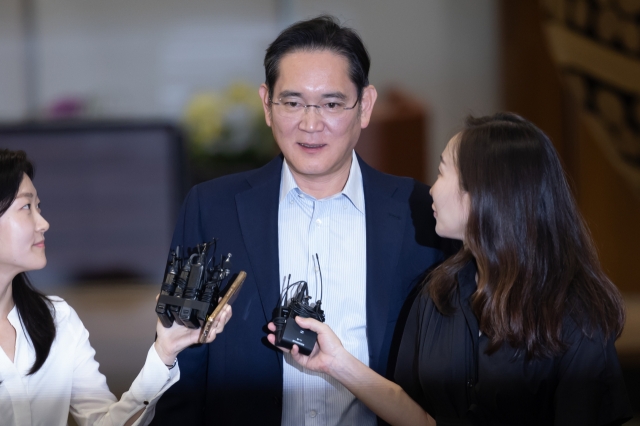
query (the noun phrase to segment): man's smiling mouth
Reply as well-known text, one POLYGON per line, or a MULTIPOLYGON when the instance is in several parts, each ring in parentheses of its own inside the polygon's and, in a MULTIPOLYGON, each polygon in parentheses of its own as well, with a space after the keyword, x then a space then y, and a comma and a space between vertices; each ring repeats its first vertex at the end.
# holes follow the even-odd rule
POLYGON ((298 144, 304 148, 315 149, 321 148, 327 145, 325 144, 310 144, 298 142, 298 144))

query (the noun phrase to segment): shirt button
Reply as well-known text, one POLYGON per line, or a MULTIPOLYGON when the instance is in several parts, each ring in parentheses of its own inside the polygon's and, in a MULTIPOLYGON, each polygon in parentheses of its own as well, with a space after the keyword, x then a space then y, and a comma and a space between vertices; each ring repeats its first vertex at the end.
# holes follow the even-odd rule
POLYGON ((311 418, 315 418, 317 416, 317 412, 315 410, 311 410, 309 414, 311 418))
POLYGON ((317 226, 320 226, 322 223, 321 219, 316 219, 316 222, 317 226))
POLYGON ((294 202, 294 200, 292 199, 290 199, 290 204, 293 204, 294 202))

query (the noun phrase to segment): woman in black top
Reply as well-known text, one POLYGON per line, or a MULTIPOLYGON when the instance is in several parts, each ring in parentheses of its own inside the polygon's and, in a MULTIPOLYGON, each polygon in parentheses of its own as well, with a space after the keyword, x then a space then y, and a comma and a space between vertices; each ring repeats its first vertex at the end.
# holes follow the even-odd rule
POLYGON ((614 345, 625 321, 621 295, 602 271, 588 232, 574 202, 556 152, 548 138, 535 126, 515 114, 501 113, 494 116, 468 120, 465 129, 451 139, 441 157, 438 178, 431 191, 438 235, 463 241, 463 248, 431 273, 426 286, 411 308, 399 350, 395 379, 400 386, 381 377, 346 352, 331 330, 315 320, 295 317, 301 326, 318 332, 318 343, 309 357, 301 356, 294 345, 292 357, 304 367, 334 376, 382 418, 392 424, 463 425, 620 425, 632 416, 614 345))

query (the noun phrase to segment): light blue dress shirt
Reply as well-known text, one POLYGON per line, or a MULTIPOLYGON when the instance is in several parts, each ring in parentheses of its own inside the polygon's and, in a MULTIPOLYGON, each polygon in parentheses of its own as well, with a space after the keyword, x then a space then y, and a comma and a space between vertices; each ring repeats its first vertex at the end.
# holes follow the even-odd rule
MULTIPOLYGON (((285 160, 283 164, 278 214, 279 268, 281 278, 291 274, 291 283, 302 280, 308 282, 310 294, 314 303, 320 296, 320 272, 322 276, 323 295, 322 304, 327 324, 333 329, 346 349, 366 365, 369 363, 366 330, 366 234, 365 203, 361 171, 354 151, 348 180, 343 190, 338 194, 318 200, 300 190, 285 160), (314 260, 318 253, 320 271, 314 260)), ((326 375, 303 369, 285 353, 283 377, 283 426, 377 425, 376 416, 336 380, 326 375)))

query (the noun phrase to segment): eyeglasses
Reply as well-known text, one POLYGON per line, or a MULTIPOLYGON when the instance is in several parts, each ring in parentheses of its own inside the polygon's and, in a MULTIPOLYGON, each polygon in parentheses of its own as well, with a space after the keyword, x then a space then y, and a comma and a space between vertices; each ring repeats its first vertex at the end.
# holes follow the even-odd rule
POLYGON ((333 101, 318 105, 306 105, 300 102, 294 101, 282 101, 282 99, 277 99, 281 102, 274 102, 270 99, 270 103, 277 106, 276 112, 284 118, 301 118, 304 111, 311 107, 313 107, 319 113, 321 117, 328 119, 339 119, 346 115, 348 110, 353 110, 360 100, 358 100, 350 107, 346 107, 344 102, 337 101, 333 101))

